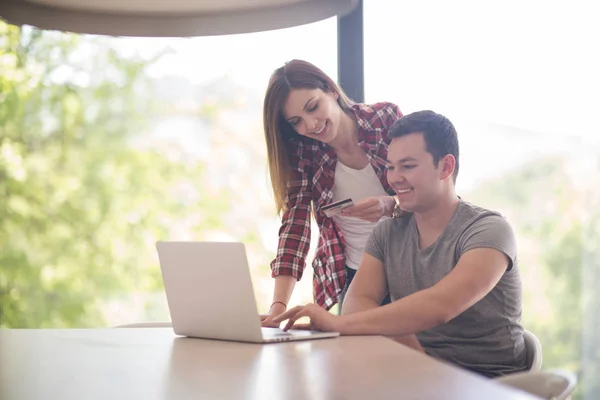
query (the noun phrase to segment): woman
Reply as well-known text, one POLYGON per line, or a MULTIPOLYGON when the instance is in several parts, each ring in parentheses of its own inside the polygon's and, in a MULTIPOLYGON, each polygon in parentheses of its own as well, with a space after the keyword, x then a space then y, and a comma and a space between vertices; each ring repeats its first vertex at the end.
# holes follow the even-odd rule
POLYGON ((296 282, 302 275, 310 242, 311 209, 318 225, 320 238, 313 263, 314 273, 313 281, 315 302, 328 310, 339 300, 340 304, 358 266, 367 239, 376 223, 384 216, 391 216, 396 204, 385 176, 385 170, 388 144, 387 130, 401 115, 399 108, 391 103, 378 103, 373 105, 357 104, 347 97, 336 83, 317 67, 303 60, 292 60, 276 70, 271 76, 264 101, 263 117, 270 173, 277 211, 282 217, 277 255, 271 264, 272 275, 275 279, 273 302, 267 315, 262 316, 264 326, 275 326, 271 319, 285 311, 296 282), (321 210, 324 206, 350 197, 355 204, 330 218, 321 210))

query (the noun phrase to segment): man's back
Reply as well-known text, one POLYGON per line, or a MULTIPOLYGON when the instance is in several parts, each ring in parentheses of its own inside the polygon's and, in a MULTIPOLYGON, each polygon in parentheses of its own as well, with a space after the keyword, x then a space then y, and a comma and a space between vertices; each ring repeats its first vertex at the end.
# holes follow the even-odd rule
POLYGON ((419 237, 415 219, 411 216, 384 221, 377 226, 366 248, 366 252, 383 261, 391 297, 394 301, 435 285, 451 271, 465 252, 477 248, 493 248, 507 255, 510 260, 509 268, 495 287, 485 297, 461 314, 447 323, 416 334, 427 354, 461 365, 466 368, 491 376, 515 372, 525 369, 525 346, 523 336, 523 328, 520 323, 521 313, 521 283, 518 269, 516 244, 514 234, 506 220, 500 214, 460 201, 448 225, 438 239, 429 247, 419 250, 419 237))

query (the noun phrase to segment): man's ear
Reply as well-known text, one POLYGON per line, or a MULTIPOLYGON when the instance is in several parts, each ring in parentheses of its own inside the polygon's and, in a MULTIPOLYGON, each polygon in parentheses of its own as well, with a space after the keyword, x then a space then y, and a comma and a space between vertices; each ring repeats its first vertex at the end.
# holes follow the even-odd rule
POLYGON ((449 154, 442 158, 438 164, 441 168, 440 169, 440 178, 443 180, 453 175, 456 165, 456 160, 454 156, 449 154))

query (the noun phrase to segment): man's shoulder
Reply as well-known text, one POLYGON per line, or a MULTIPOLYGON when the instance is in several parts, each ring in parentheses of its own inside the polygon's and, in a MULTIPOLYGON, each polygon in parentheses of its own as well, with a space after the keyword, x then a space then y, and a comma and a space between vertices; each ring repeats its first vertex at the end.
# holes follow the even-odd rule
POLYGON ((494 210, 480 206, 474 204, 467 201, 461 199, 460 205, 460 219, 465 222, 473 222, 483 220, 494 220, 507 222, 505 216, 499 211, 494 210))
POLYGON ((458 231, 463 233, 470 232, 478 232, 491 234, 495 231, 503 236, 512 232, 512 226, 504 215, 499 211, 475 205, 471 203, 461 200, 460 207, 460 211, 456 222, 459 226, 458 231))
POLYGON ((462 226, 455 231, 457 235, 457 243, 462 254, 467 251, 477 248, 492 248, 504 253, 510 258, 511 262, 510 271, 517 262, 517 242, 515 232, 508 220, 501 212, 478 206, 468 203, 462 205, 462 213, 469 218, 463 220, 462 226))

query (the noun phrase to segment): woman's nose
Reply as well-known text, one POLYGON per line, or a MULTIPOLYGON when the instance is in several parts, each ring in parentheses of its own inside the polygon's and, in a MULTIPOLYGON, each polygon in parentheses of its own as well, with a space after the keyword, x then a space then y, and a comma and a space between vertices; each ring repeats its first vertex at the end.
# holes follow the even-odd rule
POLYGON ((300 126, 296 129, 299 134, 305 135, 311 132, 313 130, 312 129, 309 122, 307 120, 303 120, 299 125, 300 126))

